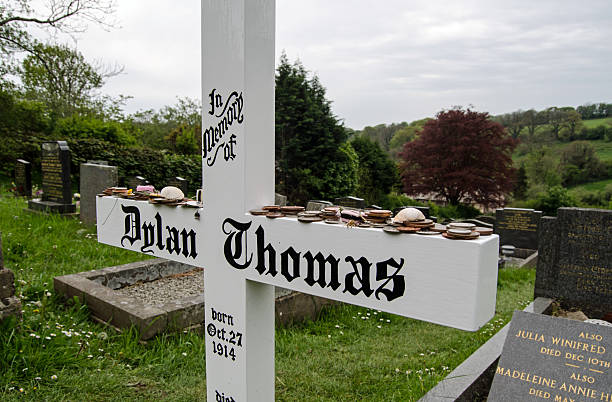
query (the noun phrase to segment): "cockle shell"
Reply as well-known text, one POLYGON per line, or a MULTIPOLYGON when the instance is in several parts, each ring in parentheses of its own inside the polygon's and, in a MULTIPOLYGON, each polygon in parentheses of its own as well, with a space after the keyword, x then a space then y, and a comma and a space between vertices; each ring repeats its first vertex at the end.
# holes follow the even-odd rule
POLYGON ((164 187, 161 191, 161 196, 167 199, 172 200, 181 200, 184 198, 184 194, 179 188, 172 186, 166 186, 168 187, 164 187))
POLYGON ((424 213, 415 208, 403 208, 393 219, 393 223, 401 223, 413 221, 417 221, 425 219, 424 213))

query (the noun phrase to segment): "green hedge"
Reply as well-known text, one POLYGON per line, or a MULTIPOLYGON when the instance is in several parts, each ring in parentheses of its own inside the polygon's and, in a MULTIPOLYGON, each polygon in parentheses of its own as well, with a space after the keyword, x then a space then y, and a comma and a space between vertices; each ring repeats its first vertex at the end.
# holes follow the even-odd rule
POLYGON ((197 155, 188 155, 190 156, 172 154, 166 151, 160 151, 148 148, 136 147, 125 147, 99 140, 88 138, 90 139, 67 140, 72 156, 72 178, 78 182, 81 163, 85 163, 89 160, 106 160, 110 165, 117 166, 121 183, 127 177, 140 175, 144 177, 158 189, 163 188, 172 177, 179 176, 185 178, 189 184, 189 194, 193 195, 202 184, 201 157, 197 155))

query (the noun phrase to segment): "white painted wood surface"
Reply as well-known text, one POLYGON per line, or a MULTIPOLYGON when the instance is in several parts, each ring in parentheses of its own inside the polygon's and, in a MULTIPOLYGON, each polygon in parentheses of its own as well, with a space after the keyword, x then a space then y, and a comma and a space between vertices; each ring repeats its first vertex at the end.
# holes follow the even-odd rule
POLYGON ((471 241, 456 241, 435 237, 402 234, 390 235, 378 229, 351 228, 321 223, 304 224, 289 218, 271 220, 250 215, 245 211, 274 203, 274 0, 202 0, 203 175, 204 207, 195 218, 196 209, 149 204, 145 202, 105 197, 97 198, 98 240, 103 243, 203 267, 205 276, 207 393, 208 401, 274 401, 274 296, 273 285, 466 330, 476 331, 494 315, 497 277, 498 236, 494 235, 471 241), (274 249, 276 272, 270 267, 269 255, 274 249), (327 261, 320 272, 316 256, 327 261))

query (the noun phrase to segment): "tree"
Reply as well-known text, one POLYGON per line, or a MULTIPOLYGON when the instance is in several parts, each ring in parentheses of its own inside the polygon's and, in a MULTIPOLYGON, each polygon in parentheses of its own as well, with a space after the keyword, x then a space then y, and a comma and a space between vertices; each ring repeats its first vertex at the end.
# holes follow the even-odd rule
POLYGON ((399 161, 399 155, 404 146, 404 144, 415 139, 426 123, 430 118, 423 119, 411 122, 408 126, 402 128, 396 131, 395 132, 389 144, 389 153, 391 157, 394 161, 399 161))
POLYGON ((525 116, 525 112, 519 110, 514 112, 501 115, 496 118, 508 131, 515 140, 519 136, 522 130, 526 124, 525 116))
POLYGON ((359 159, 358 179, 356 193, 360 197, 364 198, 367 203, 380 205, 384 200, 385 196, 389 193, 398 180, 398 173, 396 165, 380 147, 379 145, 368 138, 361 136, 352 140, 350 144, 357 154, 359 159))
POLYGON ((13 61, 12 57, 15 53, 24 52, 34 55, 40 50, 36 46, 40 44, 29 32, 34 28, 38 28, 46 30, 53 34, 60 32, 72 34, 84 31, 88 23, 94 23, 106 28, 114 25, 108 18, 114 13, 115 7, 114 0, 49 0, 38 4, 36 8, 32 7, 30 0, 0 0, 0 51, 2 63, 0 67, 0 77, 9 70, 13 61))
POLYGON ((481 113, 470 110, 453 109, 439 112, 434 120, 428 121, 417 139, 406 144, 401 155, 403 161, 400 169, 405 192, 409 195, 415 195, 433 192, 441 196, 452 205, 474 202, 486 207, 502 205, 504 201, 504 196, 513 190, 515 170, 512 166, 511 154, 517 142, 507 135, 501 124, 490 120, 488 113, 481 113))
POLYGON ((566 146, 562 152, 560 163, 563 179, 563 185, 568 186, 597 179, 605 174, 605 167, 595 153, 595 149, 591 143, 587 141, 574 141, 566 146))
POLYGON ((557 161, 551 149, 545 146, 532 150, 527 156, 526 165, 525 165, 528 183, 528 187, 538 190, 542 188, 547 188, 562 184, 559 173, 559 169, 557 161))
POLYGON ((105 73, 88 63, 81 53, 64 45, 36 45, 37 50, 36 54, 29 55, 24 60, 21 75, 26 97, 30 99, 44 102, 56 117, 68 117, 80 110, 86 109, 92 105, 95 90, 101 88, 104 83, 104 79, 115 73, 105 73))
POLYGON ((342 147, 347 138, 347 132, 331 110, 331 102, 325 98, 325 90, 316 76, 309 78, 308 73, 299 60, 291 65, 283 53, 276 74, 276 92, 275 103, 276 123, 275 127, 276 135, 275 147, 276 153, 276 192, 284 193, 293 203, 304 204, 310 199, 331 199, 335 197, 348 195, 353 191, 356 180, 356 156, 351 147, 342 147))
POLYGON ((380 124, 373 127, 369 126, 364 127, 364 129, 355 133, 359 136, 366 137, 375 142, 385 151, 389 151, 390 143, 392 139, 398 131, 409 126, 405 121, 400 123, 393 123, 389 125, 384 124, 380 124))

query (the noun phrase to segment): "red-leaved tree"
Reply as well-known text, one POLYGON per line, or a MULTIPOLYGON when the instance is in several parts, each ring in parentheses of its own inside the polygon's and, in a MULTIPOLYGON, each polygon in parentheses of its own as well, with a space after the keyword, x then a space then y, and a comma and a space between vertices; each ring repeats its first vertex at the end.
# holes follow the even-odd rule
POLYGON ((400 168, 404 190, 408 195, 435 193, 441 196, 452 205, 474 202, 485 207, 495 207, 503 204, 504 196, 513 190, 515 170, 512 166, 511 155, 516 143, 500 124, 490 120, 488 113, 481 113, 469 110, 455 109, 439 112, 434 120, 428 121, 415 141, 406 143, 400 156, 402 160, 400 168))

